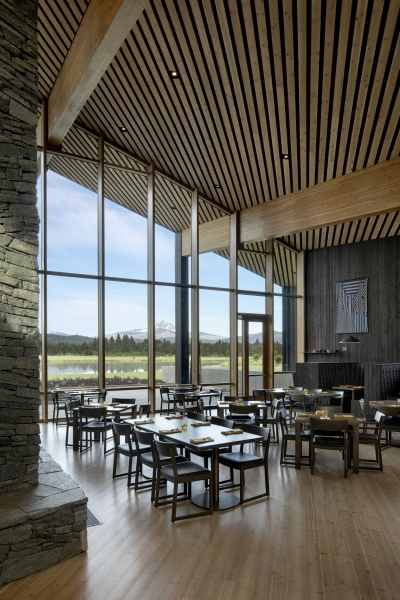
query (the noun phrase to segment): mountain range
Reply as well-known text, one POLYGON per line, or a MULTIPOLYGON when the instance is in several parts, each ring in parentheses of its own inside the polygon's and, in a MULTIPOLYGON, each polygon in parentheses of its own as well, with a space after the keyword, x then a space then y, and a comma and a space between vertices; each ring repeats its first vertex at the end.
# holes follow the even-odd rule
MULTIPOLYGON (((59 343, 80 343, 93 341, 92 337, 77 335, 71 335, 60 332, 52 331, 48 330, 48 343, 52 344, 59 343)), ((175 339, 176 330, 173 324, 161 320, 160 322, 155 325, 155 337, 159 340, 164 339, 173 342, 175 339)), ((132 337, 136 340, 140 340, 147 339, 148 335, 148 328, 139 328, 106 334, 106 338, 110 339, 112 337, 115 339, 118 335, 132 337)), ((199 333, 201 343, 204 342, 214 343, 218 341, 229 341, 229 337, 220 336, 203 332, 199 333)), ((250 343, 254 343, 258 339, 261 343, 262 337, 262 332, 248 335, 250 343)), ((274 331, 274 341, 282 343, 282 332, 274 331)), ((241 336, 238 341, 241 342, 241 336)))

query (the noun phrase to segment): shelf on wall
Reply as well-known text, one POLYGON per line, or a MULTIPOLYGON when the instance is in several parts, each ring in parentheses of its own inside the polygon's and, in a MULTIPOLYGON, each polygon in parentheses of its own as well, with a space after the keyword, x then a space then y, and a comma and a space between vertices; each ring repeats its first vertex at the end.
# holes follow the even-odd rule
POLYGON ((327 355, 332 354, 339 353, 338 349, 333 352, 320 352, 322 351, 316 352, 311 351, 306 352, 302 352, 300 353, 307 354, 325 354, 323 355, 329 354, 327 355))

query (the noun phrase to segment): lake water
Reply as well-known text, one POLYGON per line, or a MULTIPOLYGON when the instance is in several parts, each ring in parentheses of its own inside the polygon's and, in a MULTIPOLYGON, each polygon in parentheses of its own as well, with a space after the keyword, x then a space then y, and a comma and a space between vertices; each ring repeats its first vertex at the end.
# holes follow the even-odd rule
MULTIPOLYGON (((74 361, 70 359, 55 362, 51 362, 51 357, 49 357, 48 368, 48 375, 80 374, 97 374, 98 370, 97 358, 81 361, 74 361)), ((137 362, 130 360, 125 361, 105 360, 106 374, 115 374, 133 372, 141 373, 147 371, 147 362, 137 362)), ((169 360, 163 360, 156 360, 156 371, 161 371, 163 366, 173 366, 176 362, 169 360)))

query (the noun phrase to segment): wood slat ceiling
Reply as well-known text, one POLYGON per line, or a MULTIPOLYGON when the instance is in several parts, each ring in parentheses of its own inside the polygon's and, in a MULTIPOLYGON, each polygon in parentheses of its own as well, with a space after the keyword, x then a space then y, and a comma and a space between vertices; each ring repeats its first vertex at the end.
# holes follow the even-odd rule
MULTIPOLYGON (((107 137, 149 163, 152 159, 162 169, 191 186, 199 185, 200 191, 231 210, 238 210, 261 203, 397 156, 399 152, 399 0, 216 0, 212 2, 188 2, 184 0, 152 0, 132 31, 79 116, 78 122, 95 131, 103 131, 107 137), (170 70, 178 70, 181 79, 171 80, 170 70), (119 126, 127 126, 128 133, 120 133, 119 126)), ((48 96, 87 6, 88 0, 40 0, 39 33, 40 95, 48 96)), ((395 213, 290 236, 284 240, 299 249, 309 249, 399 234, 399 214, 395 213)), ((174 231, 188 226, 188 192, 160 178, 157 220, 174 231)), ((115 172, 107 183, 107 194, 115 201, 144 215, 145 180, 115 172)), ((92 166, 84 162, 67 172, 59 159, 52 158, 51 167, 91 188, 95 183, 92 166)), ((96 153, 96 144, 73 127, 63 143, 67 151, 96 153)), ((201 213, 201 222, 220 216, 211 208, 201 213)), ((110 149, 108 160, 132 162, 110 149)), ((281 279, 290 285, 290 275, 281 279)))
POLYGON ((39 78, 39 99, 48 97, 73 41, 90 0, 39 0, 38 11, 38 56, 39 78))

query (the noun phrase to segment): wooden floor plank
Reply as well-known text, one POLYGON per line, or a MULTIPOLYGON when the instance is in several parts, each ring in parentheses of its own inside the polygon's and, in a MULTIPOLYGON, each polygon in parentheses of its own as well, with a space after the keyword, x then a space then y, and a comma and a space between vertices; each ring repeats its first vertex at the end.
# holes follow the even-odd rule
MULTIPOLYGON (((104 458, 98 445, 82 456, 64 447, 65 428, 50 424, 42 427, 43 445, 72 477, 81 485, 89 499, 89 507, 102 524, 88 529, 89 549, 87 553, 0 589, 0 600, 216 600, 400 600, 400 448, 389 448, 383 452, 384 472, 363 471, 357 476, 350 471, 346 480, 343 476, 343 463, 339 452, 318 451, 314 477, 306 466, 297 472, 293 467, 279 465, 280 446, 270 448, 270 497, 226 512, 174 524, 170 522, 171 506, 156 509, 150 504, 148 491, 136 494, 133 489, 127 489, 125 479, 111 480, 112 453, 104 458)), ((247 492, 261 493, 264 484, 261 469, 246 475, 247 492)), ((180 503, 179 511, 197 510, 186 503, 180 503)), ((362 448, 361 455, 368 458, 370 450, 362 448)))

